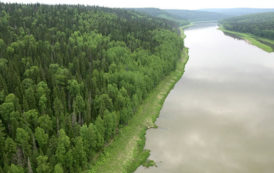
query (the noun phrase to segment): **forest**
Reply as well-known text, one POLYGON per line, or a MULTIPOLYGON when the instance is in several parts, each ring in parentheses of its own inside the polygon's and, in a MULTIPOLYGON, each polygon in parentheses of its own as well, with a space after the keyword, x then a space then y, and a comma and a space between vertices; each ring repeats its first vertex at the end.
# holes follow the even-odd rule
POLYGON ((60 173, 65 172, 79 172, 87 167, 113 138, 134 114, 141 103, 165 76, 175 69, 176 63, 180 57, 184 42, 175 23, 167 20, 153 17, 130 10, 104 8, 95 6, 67 5, 47 5, 35 4, 29 5, 0 3, 0 127, 0 172, 20 173, 27 172, 41 173, 50 172, 60 173))
POLYGON ((221 13, 206 11, 201 10, 197 10, 169 9, 146 8, 132 8, 136 11, 140 12, 156 17, 167 19, 173 21, 182 25, 187 25, 191 23, 192 22, 200 22, 211 21, 215 21, 229 17, 229 16, 226 15, 221 13))
MULTIPOLYGON (((139 12, 152 16, 161 18, 169 20, 174 22, 182 26, 189 25, 190 23, 190 21, 188 19, 180 17, 181 16, 176 16, 169 13, 165 10, 164 9, 152 8, 133 8, 131 9, 136 11, 139 12)), ((194 10, 193 12, 195 13, 194 10)))
POLYGON ((252 14, 259 13, 274 12, 274 8, 207 8, 205 9, 201 9, 201 11, 204 11, 217 13, 222 14, 227 16, 227 18, 230 17, 246 15, 252 14))
POLYGON ((199 10, 191 10, 167 9, 168 10, 164 10, 168 13, 179 18, 193 22, 195 22, 216 21, 223 19, 229 16, 227 16, 221 13, 211 12, 199 10))
POLYGON ((192 23, 201 22, 216 22, 225 19, 233 17, 251 14, 259 13, 274 12, 274 9, 268 8, 262 9, 264 8, 212 8, 195 10, 173 9, 169 9, 147 8, 134 8, 132 9, 146 14, 156 17, 167 19, 178 23, 182 25, 186 25, 192 22, 192 23))
POLYGON ((274 40, 274 12, 269 12, 267 13, 262 13, 246 15, 232 18, 226 19, 220 22, 225 29, 243 33, 247 33, 252 34, 256 36, 274 40))

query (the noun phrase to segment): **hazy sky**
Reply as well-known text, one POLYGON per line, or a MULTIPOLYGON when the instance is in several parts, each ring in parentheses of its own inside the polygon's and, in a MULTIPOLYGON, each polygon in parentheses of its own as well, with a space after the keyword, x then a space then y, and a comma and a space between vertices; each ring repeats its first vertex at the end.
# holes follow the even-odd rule
POLYGON ((108 7, 123 7, 121 8, 128 7, 153 7, 165 9, 190 9, 213 8, 235 8, 239 7, 258 8, 274 8, 274 0, 0 0, 2 2, 7 2, 30 3, 37 3, 35 2, 50 4, 75 4, 96 5, 108 7))

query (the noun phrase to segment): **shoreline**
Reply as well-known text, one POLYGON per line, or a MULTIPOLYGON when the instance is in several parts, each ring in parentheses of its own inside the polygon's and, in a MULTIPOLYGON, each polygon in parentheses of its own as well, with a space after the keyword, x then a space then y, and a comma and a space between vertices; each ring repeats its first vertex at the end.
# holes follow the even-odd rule
MULTIPOLYGON (((177 82, 182 76, 185 70, 185 66, 188 60, 188 48, 184 47, 181 57, 178 61, 177 65, 175 70, 165 77, 158 85, 149 95, 144 101, 142 105, 138 109, 136 113, 128 123, 128 125, 123 127, 119 130, 119 134, 114 137, 113 142, 109 144, 99 156, 95 163, 88 164, 88 170, 82 172, 89 173, 94 173, 98 172, 111 173, 133 172, 141 165, 146 164, 146 166, 153 166, 153 161, 146 160, 150 156, 150 151, 145 149, 144 148, 146 140, 145 136, 146 132, 149 128, 155 127, 154 123, 158 117, 163 104, 165 100, 169 93, 177 82)), ((181 37, 184 38, 185 37, 184 32, 181 32, 181 37)))
MULTIPOLYGON (((180 26, 180 30, 183 30, 188 28, 194 25, 194 23, 192 22, 188 24, 181 27, 180 26)), ((183 36, 183 38, 184 38, 184 37, 183 36)))
POLYGON ((226 34, 246 41, 250 44, 255 46, 269 53, 274 52, 274 40, 271 40, 259 37, 246 33, 242 33, 229 30, 225 29, 221 24, 218 29, 222 31, 226 34), (270 46, 271 45, 273 46, 270 46))

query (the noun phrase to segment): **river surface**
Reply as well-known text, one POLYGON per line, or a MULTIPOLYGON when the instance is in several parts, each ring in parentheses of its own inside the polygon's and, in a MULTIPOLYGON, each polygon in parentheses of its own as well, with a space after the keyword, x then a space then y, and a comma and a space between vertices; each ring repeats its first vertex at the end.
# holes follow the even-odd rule
POLYGON ((166 99, 159 117, 156 122, 158 128, 148 130, 146 136, 146 144, 145 148, 151 150, 151 154, 149 158, 153 160, 157 163, 157 167, 145 168, 141 166, 135 172, 140 173, 274 173, 274 54, 265 52, 257 47, 253 46, 242 40, 238 40, 225 35, 214 26, 198 28, 197 27, 191 28, 185 31, 186 36, 185 44, 189 49, 189 54, 190 58, 187 64, 185 73, 175 86, 166 99))

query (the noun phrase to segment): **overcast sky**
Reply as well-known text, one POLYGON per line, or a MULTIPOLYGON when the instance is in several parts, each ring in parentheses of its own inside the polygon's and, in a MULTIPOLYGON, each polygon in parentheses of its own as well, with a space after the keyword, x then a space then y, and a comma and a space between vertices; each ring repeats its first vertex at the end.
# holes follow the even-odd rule
POLYGON ((76 4, 93 5, 97 5, 107 7, 122 7, 120 8, 129 7, 152 7, 164 9, 190 9, 213 8, 235 8, 239 7, 258 8, 274 8, 274 0, 0 0, 2 2, 7 2, 30 3, 35 3, 37 2, 47 4, 76 4))

